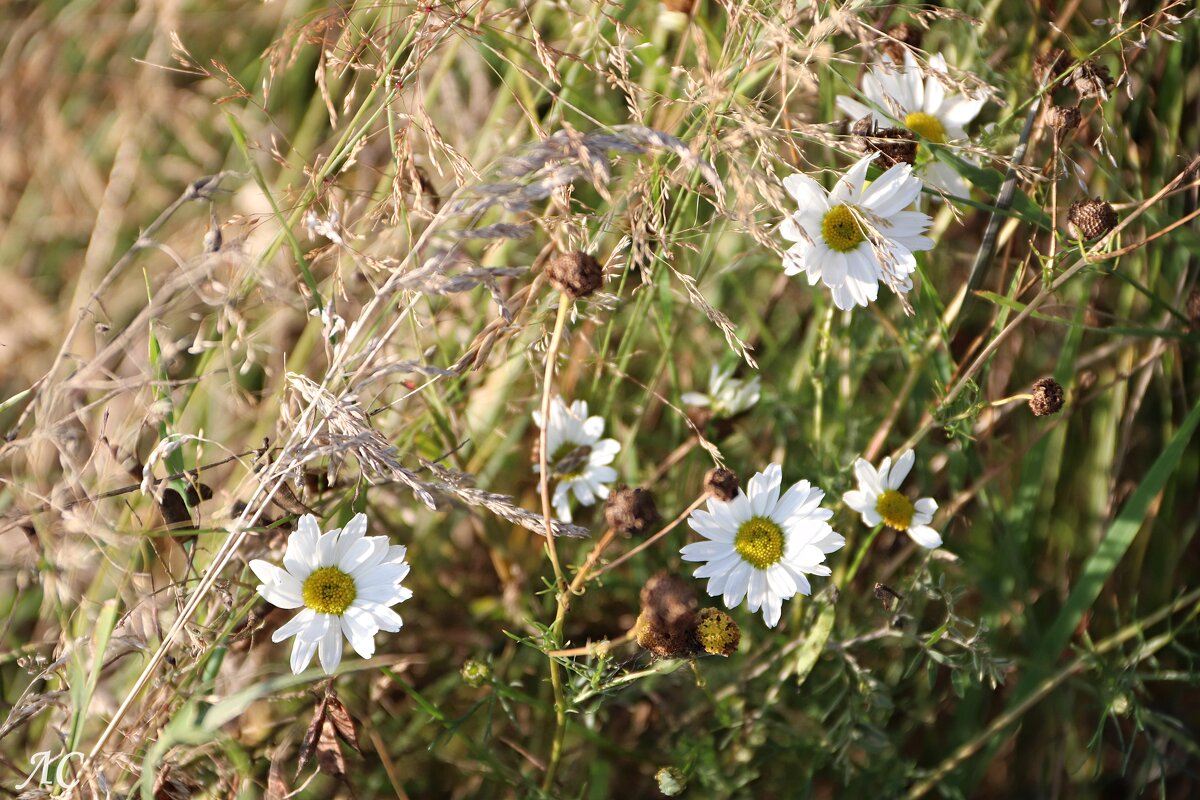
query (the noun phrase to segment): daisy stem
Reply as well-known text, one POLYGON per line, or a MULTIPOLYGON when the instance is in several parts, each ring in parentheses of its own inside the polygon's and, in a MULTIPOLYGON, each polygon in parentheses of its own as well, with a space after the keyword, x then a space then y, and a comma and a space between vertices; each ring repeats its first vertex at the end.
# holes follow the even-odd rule
POLYGON ((859 548, 855 555, 854 559, 849 568, 839 583, 839 589, 844 589, 854 580, 867 552, 885 525, 881 524, 874 527, 868 537, 859 548))
MULTIPOLYGON (((549 631, 551 639, 557 644, 561 636, 569 594, 569 589, 559 561, 552 526, 548 461, 548 432, 550 424, 550 403, 555 364, 566 319, 573 301, 565 294, 560 294, 555 326, 546 356, 541 405, 541 425, 539 437, 540 494, 545 526, 546 546, 554 573, 558 601, 555 620, 549 631)), ((549 659, 551 681, 554 699, 556 726, 542 786, 543 792, 549 792, 553 786, 561 756, 566 724, 566 702, 558 663, 552 655, 549 659)))

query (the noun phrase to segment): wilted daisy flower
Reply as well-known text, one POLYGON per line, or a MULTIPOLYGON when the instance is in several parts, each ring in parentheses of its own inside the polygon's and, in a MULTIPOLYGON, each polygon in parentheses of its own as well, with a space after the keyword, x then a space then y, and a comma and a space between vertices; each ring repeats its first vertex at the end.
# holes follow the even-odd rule
POLYGON ((907 209, 921 192, 921 182, 913 176, 909 164, 895 164, 867 187, 866 172, 876 153, 859 159, 828 194, 813 179, 798 173, 787 177, 782 183, 799 205, 799 210, 781 224, 780 233, 784 238, 795 243, 784 255, 785 274, 806 273, 811 286, 819 280, 831 290, 835 306, 845 310, 877 300, 879 281, 883 281, 897 294, 907 293, 912 287, 911 275, 917 267, 913 252, 932 249, 933 243, 924 233, 932 222, 928 214, 907 209))
POLYGON ((683 394, 682 401, 688 405, 711 408, 713 418, 728 418, 736 416, 752 407, 759 401, 761 392, 761 380, 757 375, 748 380, 744 380, 733 377, 735 366, 724 370, 715 365, 711 368, 708 393, 690 392, 683 394))
POLYGON ((833 512, 818 507, 825 494, 805 481, 797 482, 780 497, 781 466, 772 464, 749 480, 748 493, 740 491, 730 502, 709 497, 707 511, 696 510, 688 517, 689 526, 707 540, 686 545, 680 550, 684 561, 707 562, 693 573, 696 578, 708 578, 707 590, 710 596, 722 596, 727 608, 736 608, 746 597, 751 613, 763 609, 764 622, 773 628, 780 619, 782 602, 798 593, 811 594, 811 585, 806 575, 830 576, 831 570, 823 564, 826 554, 842 548, 845 540, 826 523, 833 512))
POLYGON ((403 624, 400 616, 389 607, 409 599, 413 593, 400 585, 411 569, 405 561, 406 547, 390 545, 387 536, 366 537, 367 515, 359 513, 343 528, 321 533, 314 515, 307 514, 299 518, 297 530, 290 535, 281 568, 257 558, 248 564, 262 583, 256 590, 269 602, 283 609, 304 609, 272 634, 272 641, 279 642, 295 635, 290 664, 294 675, 304 671, 316 652, 325 674, 331 674, 341 661, 343 634, 361 658, 370 658, 375 652, 374 637, 378 631, 397 632, 403 624))
MULTIPOLYGON (((836 101, 838 108, 855 120, 870 116, 878 126, 887 128, 898 123, 928 141, 939 144, 951 144, 968 138, 964 127, 978 115, 986 100, 949 92, 939 78, 948 74, 945 58, 939 53, 929 59, 929 75, 923 74, 910 51, 905 51, 904 66, 896 65, 889 59, 870 69, 864 77, 862 89, 868 105, 848 96, 838 96, 836 101)), ((931 157, 917 170, 920 177, 931 185, 953 196, 969 197, 969 188, 965 180, 949 165, 931 157)))
MULTIPOLYGON (((547 464, 552 478, 558 480, 553 495, 553 503, 557 517, 566 522, 573 521, 568 494, 572 492, 582 505, 592 505, 609 494, 608 484, 616 480, 617 472, 610 466, 621 446, 615 439, 601 439, 606 424, 600 416, 588 416, 588 407, 585 401, 574 401, 568 409, 561 397, 556 396, 551 403, 549 426, 547 430, 547 464)), ((540 411, 534 411, 534 421, 540 427, 544 426, 540 411)), ((540 464, 535 463, 534 472, 540 471, 540 464)))
POLYGON ((874 526, 883 523, 894 529, 906 532, 918 545, 930 549, 941 546, 943 539, 929 525, 939 505, 932 498, 921 498, 914 503, 898 489, 910 471, 915 459, 914 451, 910 449, 901 455, 893 466, 890 457, 885 457, 877 472, 865 459, 857 459, 854 466, 859 488, 846 493, 843 497, 845 503, 860 514, 867 525, 874 526))

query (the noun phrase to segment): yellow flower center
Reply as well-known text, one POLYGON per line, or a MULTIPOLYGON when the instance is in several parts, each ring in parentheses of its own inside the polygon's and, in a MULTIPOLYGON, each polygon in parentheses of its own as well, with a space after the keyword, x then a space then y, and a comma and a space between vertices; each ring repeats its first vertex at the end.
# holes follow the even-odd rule
POLYGON ((913 112, 906 116, 904 122, 905 127, 927 140, 935 143, 944 144, 947 140, 947 135, 943 125, 935 116, 922 112, 913 112))
POLYGON ((740 631, 736 623, 731 616, 718 609, 712 608, 706 608, 699 611, 699 623, 696 629, 696 639, 707 653, 728 657, 737 651, 740 640, 740 631))
POLYGON ((903 531, 909 529, 915 510, 913 503, 906 496, 895 490, 888 490, 879 496, 876 506, 876 510, 883 519, 884 523, 897 530, 903 531))
POLYGON ((822 237, 829 248, 840 253, 852 251, 866 238, 863 228, 854 211, 846 204, 836 206, 828 211, 822 221, 822 237))
POLYGON ((340 615, 352 604, 358 593, 352 577, 336 567, 322 567, 311 573, 304 583, 302 589, 302 598, 306 606, 320 613, 340 615))
POLYGON ((784 548, 784 537, 782 529, 770 519, 755 516, 741 524, 735 539, 735 549, 743 559, 757 569, 763 570, 781 560, 784 548))

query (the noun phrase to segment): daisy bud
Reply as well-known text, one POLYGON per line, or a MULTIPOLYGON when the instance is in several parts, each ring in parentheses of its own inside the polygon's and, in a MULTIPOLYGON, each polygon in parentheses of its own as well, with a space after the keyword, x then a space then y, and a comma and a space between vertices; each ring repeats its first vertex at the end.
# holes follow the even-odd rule
POLYGON ((651 492, 641 488, 632 489, 625 486, 620 486, 611 492, 605 504, 605 517, 607 525, 614 530, 627 535, 647 533, 658 522, 659 518, 651 492))
POLYGON ((1111 77, 1107 66, 1091 60, 1083 62, 1072 74, 1071 81, 1074 88, 1081 98, 1098 97, 1102 99, 1107 99, 1109 91, 1115 83, 1111 77))
POLYGON ((1068 211, 1068 229, 1072 236, 1085 240, 1092 240, 1108 234, 1118 223, 1118 215, 1111 205, 1098 197, 1090 200, 1077 201, 1071 205, 1068 211))
POLYGON ((666 796, 678 796, 686 790, 687 784, 686 775, 676 767, 664 767, 659 770, 655 776, 659 791, 666 796))
POLYGON ((636 626, 638 644, 656 655, 666 658, 690 657, 696 654, 695 635, 697 601, 688 583, 679 577, 664 573, 659 573, 650 579, 641 591, 642 611, 636 626))
POLYGON ((705 608, 700 611, 698 617, 699 621, 696 630, 696 638, 701 647, 709 654, 729 657, 737 651, 740 640, 740 629, 730 615, 716 608, 705 608))
POLYGON ((490 665, 475 659, 469 659, 464 662, 460 672, 464 682, 469 686, 473 688, 478 688, 489 682, 492 677, 492 671, 490 665))
POLYGON ((1077 127, 1081 121, 1081 115, 1078 106, 1051 106, 1047 111, 1046 118, 1047 124, 1052 128, 1058 130, 1071 130, 1077 127))
POLYGON ((594 257, 581 251, 576 250, 557 255, 548 265, 548 277, 553 286, 574 300, 590 295, 602 286, 604 279, 603 268, 594 257))
POLYGON ((723 468, 714 468, 707 472, 704 481, 705 492, 720 500, 728 502, 737 497, 739 489, 738 477, 733 471, 723 468))
POLYGON ((1053 48, 1035 59, 1032 69, 1034 77, 1040 87, 1053 82, 1062 76, 1070 61, 1065 51, 1060 48, 1053 48))
POLYGON ((906 23, 902 23, 893 27, 886 32, 887 39, 880 45, 883 52, 891 58, 895 64, 904 64, 906 46, 915 49, 920 49, 923 39, 923 31, 919 28, 906 23))
POLYGON ((1044 377, 1036 382, 1033 387, 1032 397, 1029 401, 1029 406, 1033 414, 1038 417, 1050 415, 1060 411, 1064 403, 1064 391, 1062 386, 1052 378, 1044 377))
POLYGON ((916 164, 917 143, 914 134, 910 131, 898 128, 888 128, 875 131, 872 135, 862 137, 862 143, 867 152, 878 152, 880 157, 876 162, 880 168, 885 170, 899 163, 916 164))

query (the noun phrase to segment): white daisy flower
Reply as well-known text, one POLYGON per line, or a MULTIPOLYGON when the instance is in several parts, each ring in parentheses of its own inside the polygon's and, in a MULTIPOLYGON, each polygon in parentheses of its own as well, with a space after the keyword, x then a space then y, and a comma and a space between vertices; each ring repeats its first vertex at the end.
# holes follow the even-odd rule
POLYGON ((748 483, 748 494, 739 490, 738 496, 729 502, 710 497, 706 511, 696 510, 688 517, 689 526, 707 540, 686 545, 680 550, 684 561, 707 562, 693 573, 696 578, 708 578, 707 590, 710 596, 722 596, 727 608, 734 609, 746 598, 751 613, 763 609, 764 622, 774 628, 781 616, 782 601, 799 594, 810 595, 812 588, 806 575, 830 576, 831 570, 823 563, 826 555, 841 548, 846 541, 826 523, 833 512, 818 507, 825 493, 806 481, 797 482, 780 497, 781 466, 771 463, 764 472, 756 474, 748 483))
POLYGON ((873 527, 883 523, 894 529, 905 532, 920 546, 929 549, 940 547, 943 541, 939 533, 929 526, 939 505, 931 498, 921 498, 914 503, 898 489, 910 471, 915 459, 914 451, 910 449, 901 455, 893 466, 890 457, 885 457, 877 471, 864 459, 857 459, 854 466, 859 488, 846 493, 842 498, 850 508, 860 513, 865 524, 873 527))
MULTIPOLYGON (((557 480, 552 500, 556 515, 562 521, 571 522, 573 518, 569 501, 570 492, 583 505, 591 505, 608 497, 610 484, 618 478, 617 472, 610 465, 620 449, 620 444, 613 438, 602 439, 606 422, 599 416, 588 416, 588 407, 585 401, 575 400, 568 409, 561 397, 556 396, 551 403, 549 426, 547 430, 547 462, 551 477, 557 480)), ((533 411, 534 422, 540 427, 544 424, 540 411, 533 411)), ((534 472, 540 472, 540 464, 534 464, 534 472)))
POLYGON ((343 634, 361 658, 371 658, 375 652, 374 637, 378 631, 397 632, 403 624, 400 616, 389 607, 409 599, 413 593, 400 585, 411 569, 405 561, 406 547, 390 545, 388 536, 366 537, 367 515, 359 513, 343 528, 321 533, 314 515, 300 516, 296 531, 290 535, 281 568, 257 558, 248 564, 262 583, 256 589, 267 601, 283 609, 304 609, 272 634, 272 641, 279 642, 295 635, 290 664, 293 674, 302 673, 316 652, 325 674, 331 674, 341 661, 343 634))
MULTIPOLYGON (((899 125, 912 131, 927 141, 939 144, 952 144, 968 139, 965 126, 977 116, 986 100, 949 92, 937 75, 948 76, 945 58, 939 53, 929 59, 929 75, 924 75, 911 53, 906 50, 904 66, 897 66, 887 59, 880 65, 870 68, 864 77, 862 89, 868 105, 848 96, 837 96, 837 107, 854 120, 871 117, 876 125, 887 128, 899 125)), ((953 196, 969 197, 969 186, 953 167, 935 158, 928 158, 916 171, 925 182, 953 196)), ((960 154, 965 160, 972 160, 967 155, 960 154)))
POLYGON ((799 205, 799 210, 781 224, 780 234, 794 245, 785 253, 784 266, 786 275, 806 273, 811 286, 819 280, 831 290, 835 306, 844 311, 877 300, 879 281, 884 281, 897 294, 907 293, 912 287, 911 274, 917 269, 913 252, 932 249, 933 241, 923 234, 932 222, 928 214, 907 209, 921 192, 921 182, 913 176, 910 164, 895 164, 867 187, 866 172, 876 153, 858 160, 828 194, 813 179, 798 173, 787 177, 782 183, 799 205))
POLYGON ((759 401, 761 392, 761 380, 757 375, 748 380, 744 380, 733 377, 735 366, 724 370, 715 365, 711 368, 708 393, 689 392, 682 395, 683 402, 689 405, 700 407, 710 407, 715 418, 728 418, 736 416, 752 407, 759 401))

